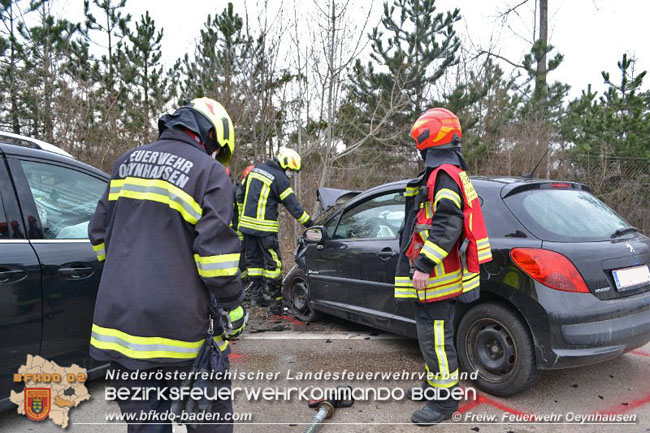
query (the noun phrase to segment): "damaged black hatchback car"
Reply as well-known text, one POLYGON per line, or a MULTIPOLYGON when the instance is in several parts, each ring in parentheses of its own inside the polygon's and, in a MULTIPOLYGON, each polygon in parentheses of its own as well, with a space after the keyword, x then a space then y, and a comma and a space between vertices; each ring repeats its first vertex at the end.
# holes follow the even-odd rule
MULTIPOLYGON (((477 177, 472 181, 481 199, 494 259, 481 267, 480 300, 470 304, 458 304, 456 318, 457 348, 461 367, 466 371, 478 371, 477 387, 485 391, 502 397, 524 391, 535 382, 539 370, 575 367, 608 360, 648 343, 650 339, 650 240, 593 195, 581 184, 551 181, 477 177)), ((285 279, 283 297, 300 319, 310 321, 324 313, 405 336, 416 337, 413 304, 396 302, 393 296, 394 271, 398 255, 398 235, 404 217, 405 181, 382 185, 361 193, 326 189, 318 191, 320 201, 332 207, 319 224, 305 231, 296 253, 296 264, 285 279)))

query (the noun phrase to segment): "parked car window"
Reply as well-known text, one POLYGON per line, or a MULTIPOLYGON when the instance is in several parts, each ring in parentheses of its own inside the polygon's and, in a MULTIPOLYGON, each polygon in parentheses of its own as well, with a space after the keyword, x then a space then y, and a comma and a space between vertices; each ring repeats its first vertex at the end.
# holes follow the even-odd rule
POLYGON ((375 197, 360 204, 345 212, 342 216, 333 237, 335 239, 367 239, 396 238, 404 217, 404 208, 405 198, 403 192, 396 192, 375 197))
POLYGON ((565 242, 599 240, 609 239, 611 234, 618 229, 630 225, 604 203, 588 192, 570 189, 539 189, 516 194, 505 201, 525 227, 537 237, 543 240, 565 242))
POLYGON ((49 164, 27 161, 20 161, 35 201, 45 238, 50 239, 82 239, 87 238, 88 223, 95 211, 98 202, 106 187, 106 183, 99 179, 75 170, 49 164))

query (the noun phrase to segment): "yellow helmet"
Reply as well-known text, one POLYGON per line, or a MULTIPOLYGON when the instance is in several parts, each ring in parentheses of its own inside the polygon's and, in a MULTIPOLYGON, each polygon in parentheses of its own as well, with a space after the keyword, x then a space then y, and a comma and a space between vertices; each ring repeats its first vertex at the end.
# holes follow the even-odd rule
POLYGON ((233 156, 235 148, 235 136, 234 127, 230 117, 225 109, 221 104, 214 100, 206 97, 193 99, 188 106, 197 111, 207 118, 215 130, 215 137, 216 145, 223 150, 215 158, 225 166, 229 164, 233 156))
POLYGON ((282 147, 284 148, 280 148, 276 157, 281 167, 285 170, 301 171, 301 165, 301 157, 297 152, 292 149, 286 148, 282 147))

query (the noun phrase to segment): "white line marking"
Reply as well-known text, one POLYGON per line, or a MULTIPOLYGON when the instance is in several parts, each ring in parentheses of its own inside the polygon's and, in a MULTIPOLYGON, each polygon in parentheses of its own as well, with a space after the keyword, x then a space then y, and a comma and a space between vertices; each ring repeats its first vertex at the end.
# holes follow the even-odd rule
POLYGON ((388 340, 407 340, 410 338, 391 334, 381 334, 373 335, 362 333, 328 333, 306 332, 271 332, 243 334, 239 339, 242 340, 328 340, 388 340))

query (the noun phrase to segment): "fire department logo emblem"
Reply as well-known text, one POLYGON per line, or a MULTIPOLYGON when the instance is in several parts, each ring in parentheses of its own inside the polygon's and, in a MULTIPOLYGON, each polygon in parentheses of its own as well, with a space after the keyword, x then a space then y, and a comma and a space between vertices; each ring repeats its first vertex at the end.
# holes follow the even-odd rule
POLYGON ((28 418, 35 421, 40 421, 47 418, 51 407, 51 388, 24 388, 25 412, 28 418))

